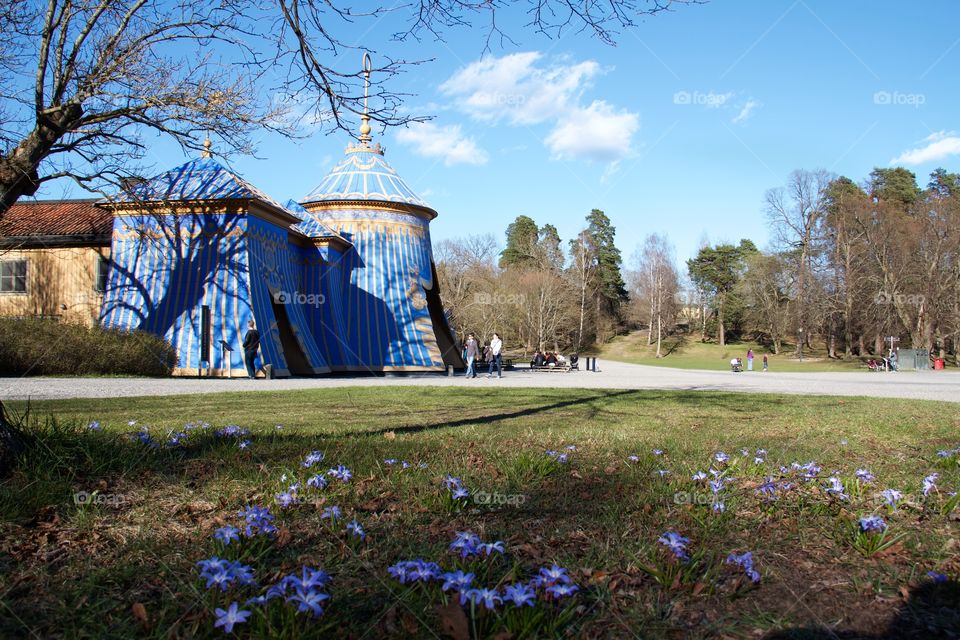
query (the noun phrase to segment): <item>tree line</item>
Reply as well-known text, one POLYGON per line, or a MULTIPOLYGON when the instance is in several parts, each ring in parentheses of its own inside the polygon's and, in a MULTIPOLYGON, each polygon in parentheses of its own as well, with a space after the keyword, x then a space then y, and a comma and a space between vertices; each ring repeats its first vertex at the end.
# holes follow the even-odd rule
POLYGON ((680 268, 668 238, 652 233, 633 253, 626 269, 615 241, 615 228, 602 210, 592 210, 582 231, 564 245, 555 227, 521 214, 508 226, 503 250, 492 235, 439 242, 436 253, 441 289, 452 327, 462 336, 471 331, 483 338, 497 331, 506 336, 508 346, 529 352, 539 348, 578 352, 629 330, 646 329, 648 342, 661 357, 663 337, 680 330, 723 345, 732 340, 752 339, 778 354, 792 348, 797 356, 818 345, 833 359, 883 354, 894 337, 899 346, 926 349, 936 356, 956 355, 960 330, 960 175, 937 168, 923 188, 909 169, 877 168, 860 182, 822 170, 792 172, 785 184, 765 192, 764 208, 773 239, 764 251, 749 239, 704 245, 680 268))

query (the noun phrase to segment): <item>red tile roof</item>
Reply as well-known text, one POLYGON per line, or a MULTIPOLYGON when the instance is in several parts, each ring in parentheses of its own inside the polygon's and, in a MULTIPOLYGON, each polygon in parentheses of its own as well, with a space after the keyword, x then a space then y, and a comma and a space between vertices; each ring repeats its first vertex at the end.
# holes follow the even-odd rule
POLYGON ((96 198, 83 200, 52 200, 22 201, 16 203, 0 216, 0 238, 61 237, 77 240, 83 237, 102 240, 109 237, 112 232, 113 217, 110 211, 95 207, 96 198))

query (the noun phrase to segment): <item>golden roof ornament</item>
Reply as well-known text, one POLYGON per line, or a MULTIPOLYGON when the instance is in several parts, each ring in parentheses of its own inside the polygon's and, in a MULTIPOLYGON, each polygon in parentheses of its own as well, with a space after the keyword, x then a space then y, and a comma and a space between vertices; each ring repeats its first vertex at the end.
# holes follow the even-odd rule
POLYGON ((347 152, 355 152, 362 151, 373 152, 383 154, 384 150, 379 143, 371 147, 370 142, 372 141, 370 120, 368 106, 370 75, 373 69, 372 60, 368 52, 365 52, 362 59, 364 79, 364 97, 363 112, 361 115, 361 125, 359 130, 360 134, 358 138, 360 144, 348 146, 347 152))
POLYGON ((204 158, 211 158, 212 154, 210 150, 212 146, 212 142, 207 134, 203 143, 204 150, 202 151, 201 156, 204 158))

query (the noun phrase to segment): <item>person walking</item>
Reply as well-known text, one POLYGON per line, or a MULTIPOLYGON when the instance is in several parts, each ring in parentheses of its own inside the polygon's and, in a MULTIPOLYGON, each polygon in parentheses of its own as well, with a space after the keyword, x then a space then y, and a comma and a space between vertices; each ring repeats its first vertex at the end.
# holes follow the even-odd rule
POLYGON ((466 360, 467 360, 466 378, 476 378, 476 369, 475 364, 479 354, 479 347, 473 333, 469 333, 465 345, 466 360))
POLYGON ((488 378, 491 378, 493 373, 495 364, 497 368, 497 377, 502 379, 502 350, 503 344, 500 336, 496 333, 494 333, 490 345, 491 356, 489 365, 488 378))
POLYGON ((767 372, 768 370, 768 356, 765 352, 762 359, 762 368, 763 372, 767 372))
POLYGON ((752 349, 748 349, 747 354, 747 368, 748 372, 753 370, 753 366, 754 354, 752 349))
POLYGON ((256 358, 260 342, 260 335, 255 326, 255 322, 251 319, 248 323, 248 329, 244 337, 242 345, 244 350, 244 357, 249 379, 255 379, 257 370, 256 363, 256 358))

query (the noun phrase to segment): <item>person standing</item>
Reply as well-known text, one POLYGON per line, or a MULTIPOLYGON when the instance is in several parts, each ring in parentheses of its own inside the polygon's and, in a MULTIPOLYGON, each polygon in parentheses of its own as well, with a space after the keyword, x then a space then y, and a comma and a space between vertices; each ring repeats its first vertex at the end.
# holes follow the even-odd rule
POLYGON ((475 366, 476 360, 479 355, 479 347, 473 333, 469 333, 465 345, 467 365, 466 373, 465 377, 470 378, 476 378, 476 370, 475 366))
POLYGON ((500 336, 496 333, 494 333, 490 345, 491 356, 489 365, 488 378, 492 377, 495 364, 497 368, 497 377, 502 379, 502 356, 501 356, 503 344, 500 336))
POLYGON ((256 358, 260 342, 260 334, 256 329, 254 320, 251 319, 248 323, 248 329, 244 337, 243 342, 244 356, 246 368, 250 379, 255 379, 257 370, 256 363, 256 358))
POLYGON ((764 373, 768 370, 768 354, 764 353, 762 361, 762 367, 764 373))
POLYGON ((748 349, 747 356, 747 368, 748 372, 753 370, 753 366, 754 354, 752 349, 748 349))

